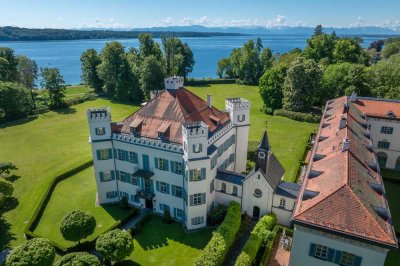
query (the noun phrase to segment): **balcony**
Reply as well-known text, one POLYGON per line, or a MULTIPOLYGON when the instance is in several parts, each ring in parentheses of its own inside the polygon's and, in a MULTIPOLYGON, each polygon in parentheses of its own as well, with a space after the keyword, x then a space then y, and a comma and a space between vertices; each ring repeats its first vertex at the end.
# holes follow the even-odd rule
POLYGON ((137 189, 136 194, 137 197, 142 198, 146 200, 152 200, 155 196, 155 194, 151 191, 149 190, 137 189))

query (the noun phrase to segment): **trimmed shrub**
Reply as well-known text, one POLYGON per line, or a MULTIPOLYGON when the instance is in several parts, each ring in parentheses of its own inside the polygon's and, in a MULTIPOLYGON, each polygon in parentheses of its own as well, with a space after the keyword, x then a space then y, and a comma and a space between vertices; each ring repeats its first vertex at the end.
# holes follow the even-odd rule
POLYGON ((55 250, 50 241, 46 239, 42 238, 37 238, 35 239, 29 240, 20 246, 11 251, 9 255, 6 260, 6 266, 17 266, 21 265, 40 266, 52 266, 55 256, 55 250))
POLYGON ((189 79, 185 80, 185 85, 188 86, 197 86, 215 84, 233 84, 237 81, 234 79, 219 79, 205 78, 201 79, 187 78, 189 79))
POLYGON ((97 257, 88 253, 84 252, 76 252, 65 255, 61 258, 56 264, 55 262, 55 266, 100 266, 100 263, 97 257))
POLYGON ((132 253, 134 249, 133 241, 131 235, 126 231, 118 229, 109 232, 99 237, 96 242, 96 251, 98 251, 106 261, 113 263, 121 261, 132 253))
POLYGON ((164 210, 163 217, 163 221, 168 224, 170 224, 172 221, 169 209, 168 208, 164 210))
POLYGON ((65 214, 61 222, 60 227, 60 231, 62 234, 63 238, 70 241, 79 242, 93 233, 95 229, 96 225, 96 221, 94 216, 90 213, 79 210, 74 210, 65 214))
POLYGON ((246 265, 250 266, 256 257, 259 250, 262 244, 266 242, 269 235, 276 224, 276 215, 272 213, 264 216, 258 221, 244 247, 235 264, 235 266, 242 266, 246 265))
POLYGON ((219 204, 216 207, 212 208, 209 214, 209 224, 211 225, 220 224, 223 220, 226 215, 227 211, 227 207, 225 205, 219 204))
POLYGON ((289 118, 293 120, 304 122, 315 123, 319 123, 321 119, 321 116, 309 113, 304 113, 298 112, 288 111, 281 109, 279 109, 274 111, 274 116, 281 116, 289 118))
POLYGON ((123 210, 125 210, 129 207, 128 202, 128 198, 126 196, 122 196, 124 197, 121 197, 120 202, 120 208, 123 210))
POLYGON ((241 221, 241 209, 240 205, 236 202, 230 202, 227 213, 221 225, 214 231, 211 239, 200 255, 197 259, 195 263, 196 266, 211 266, 222 265, 223 261, 234 241, 237 233, 240 227, 241 221))

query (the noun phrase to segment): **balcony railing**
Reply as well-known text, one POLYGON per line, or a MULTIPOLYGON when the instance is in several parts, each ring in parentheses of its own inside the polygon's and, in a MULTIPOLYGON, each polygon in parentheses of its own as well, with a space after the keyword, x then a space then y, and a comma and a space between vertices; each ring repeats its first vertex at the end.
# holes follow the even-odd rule
POLYGON ((149 190, 137 189, 136 194, 137 197, 142 198, 146 200, 150 200, 154 198, 155 196, 155 194, 151 191, 149 190))

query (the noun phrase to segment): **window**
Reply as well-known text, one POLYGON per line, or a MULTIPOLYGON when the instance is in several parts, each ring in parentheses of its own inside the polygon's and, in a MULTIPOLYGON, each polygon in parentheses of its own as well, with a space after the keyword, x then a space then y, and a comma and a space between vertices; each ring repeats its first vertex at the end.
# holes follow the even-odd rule
POLYGON ((108 192, 107 191, 106 196, 108 199, 112 198, 116 198, 118 194, 117 191, 110 191, 112 192, 108 192))
POLYGON ((165 204, 161 204, 160 202, 159 207, 161 211, 164 211, 169 210, 169 206, 165 204))
POLYGON ((120 197, 127 197, 125 198, 129 199, 129 194, 125 192, 121 192, 120 190, 120 197))
POLYGON ((328 255, 328 248, 325 246, 317 244, 316 246, 315 253, 315 257, 326 260, 328 255))
POLYGON ((382 126, 381 129, 381 133, 386 134, 393 134, 393 127, 382 126))
POLYGON ((343 251, 341 254, 339 262, 340 265, 347 266, 353 266, 353 262, 354 262, 355 255, 350 253, 346 252, 343 251))
POLYGON ((221 185, 221 190, 222 192, 226 192, 226 183, 223 182, 221 185))
POLYGON ((191 204, 189 205, 194 206, 201 205, 205 203, 205 193, 197 193, 190 196, 190 202, 191 204))
POLYGON ((137 165, 138 161, 138 157, 137 153, 133 152, 129 152, 129 162, 134 163, 136 163, 137 165))
POLYGON ((139 197, 135 195, 131 195, 131 201, 132 201, 136 203, 140 203, 140 198, 139 197))
POLYGON ((169 184, 168 184, 164 182, 156 181, 156 185, 157 191, 161 192, 162 193, 169 194, 169 184))
POLYGON ((198 143, 197 144, 193 144, 193 152, 196 153, 201 153, 202 151, 202 144, 198 143))
POLYGON ((384 140, 380 141, 378 141, 378 148, 387 149, 389 149, 390 145, 390 142, 388 142, 384 140))
POLYGON ((205 179, 206 177, 206 169, 204 168, 198 168, 194 169, 191 169, 189 172, 190 177, 190 181, 200 181, 205 179))
POLYGON ((243 122, 245 120, 245 116, 246 115, 242 114, 237 116, 239 117, 237 118, 238 122, 243 122))
POLYGON ((255 189, 253 195, 255 196, 253 197, 260 198, 262 197, 262 191, 259 189, 255 189))
POLYGON ((103 182, 105 182, 110 181, 115 179, 114 175, 114 171, 104 171, 99 173, 100 177, 100 181, 103 182))
POLYGON ((164 139, 165 135, 164 132, 158 132, 158 138, 160 139, 164 139))
POLYGON ((229 159, 230 163, 234 162, 235 158, 235 154, 233 153, 231 154, 230 155, 229 159))
POLYGON ((217 154, 219 158, 223 153, 224 151, 223 148, 223 144, 219 146, 218 145, 217 151, 218 149, 217 154))
POLYGON ((199 217, 195 217, 191 219, 191 221, 192 225, 196 225, 201 224, 204 222, 204 217, 200 216, 199 217))
POLYGON ((155 164, 157 169, 162 170, 168 171, 168 160, 166 160, 162 158, 155 158, 155 164))
POLYGON ((96 135, 105 135, 105 128, 103 127, 99 128, 96 128, 95 131, 96 131, 96 135))
POLYGON ((285 208, 286 200, 283 198, 280 199, 279 207, 285 208))
POLYGON ((184 214, 183 210, 182 209, 178 209, 177 207, 176 211, 176 215, 174 215, 178 218, 183 218, 184 214))
POLYGON ((181 174, 183 173, 182 166, 182 162, 171 161, 171 168, 172 172, 176 173, 177 174, 181 174))
POLYGON ((117 159, 120 160, 124 160, 124 151, 120 149, 117 149, 117 159))
POLYGON ((387 162, 387 158, 388 158, 386 153, 382 152, 378 152, 377 155, 377 160, 380 167, 383 168, 385 167, 387 162))
POLYGON ((238 192, 238 190, 237 186, 233 186, 233 188, 232 195, 233 195, 237 196, 238 192))
POLYGON ((100 160, 107 160, 112 158, 112 149, 99 149, 101 150, 97 150, 97 159, 100 160))
POLYGON ((125 172, 121 171, 117 171, 117 176, 119 181, 125 182, 127 183, 131 183, 131 179, 129 174, 125 172))
POLYGON ((172 195, 176 196, 177 197, 182 198, 183 196, 183 188, 179 186, 172 185, 172 195))
POLYGON ((215 189, 214 182, 214 178, 210 183, 210 195, 214 190, 215 189))
POLYGON ((132 174, 131 179, 131 184, 134 185, 139 185, 139 181, 137 177, 132 174))
POLYGON ((217 162, 217 157, 218 159, 217 155, 214 155, 211 159, 211 169, 212 169, 216 166, 217 162))

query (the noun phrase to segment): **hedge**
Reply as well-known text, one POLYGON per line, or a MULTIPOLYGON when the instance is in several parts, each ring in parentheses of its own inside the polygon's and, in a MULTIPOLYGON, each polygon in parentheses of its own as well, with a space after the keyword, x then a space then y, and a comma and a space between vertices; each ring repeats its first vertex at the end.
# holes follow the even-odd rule
POLYGON ((188 78, 190 79, 185 80, 185 85, 188 86, 197 86, 213 84, 232 84, 236 83, 236 80, 234 79, 198 79, 188 78))
POLYGON ((274 116, 281 116, 289 118, 293 120, 304 122, 315 123, 319 123, 321 119, 321 116, 309 113, 305 113, 288 111, 282 109, 278 109, 274 111, 274 116))
POLYGON ((276 216, 273 212, 269 214, 264 216, 258 221, 244 247, 235 264, 235 266, 243 266, 247 265, 250 266, 253 262, 256 257, 259 250, 262 244, 267 241, 267 238, 276 224, 277 221, 276 216))
POLYGON ((287 235, 293 237, 293 229, 285 227, 280 225, 276 225, 274 228, 274 229, 270 235, 269 235, 267 243, 266 242, 264 253, 261 260, 259 265, 262 266, 266 265, 267 262, 269 258, 270 254, 272 250, 273 245, 275 242, 276 237, 279 231, 280 232, 284 230, 282 229, 285 229, 287 235))
POLYGON ((214 231, 211 239, 200 255, 197 259, 195 263, 196 266, 213 266, 222 265, 227 254, 234 241, 241 224, 241 208, 238 202, 230 202, 227 213, 223 221, 219 227, 214 231))

